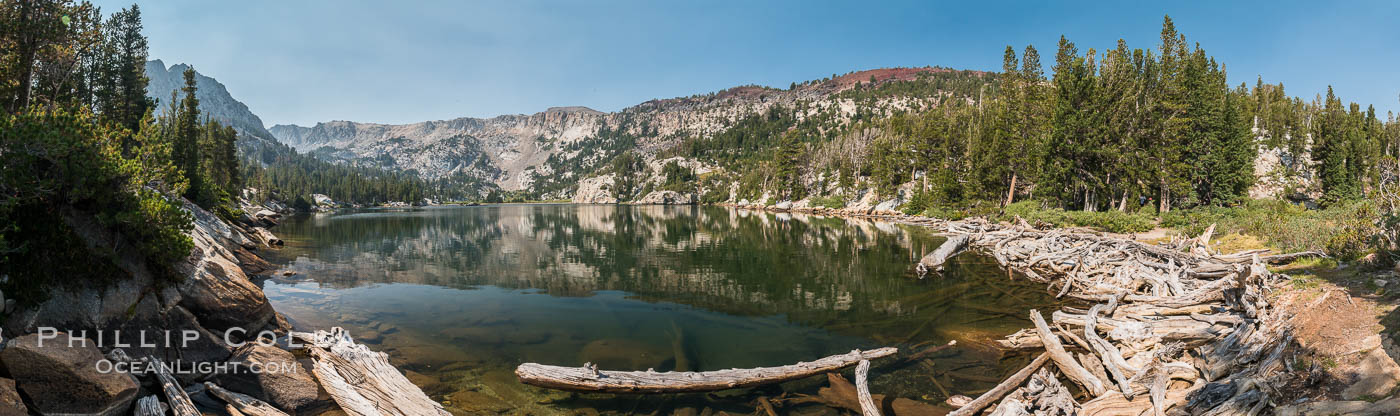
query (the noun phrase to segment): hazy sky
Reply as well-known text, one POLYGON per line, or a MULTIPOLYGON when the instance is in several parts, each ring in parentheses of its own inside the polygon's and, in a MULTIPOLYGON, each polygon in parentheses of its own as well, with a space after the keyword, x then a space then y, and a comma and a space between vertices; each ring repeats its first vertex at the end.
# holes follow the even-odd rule
MULTIPOLYGON (((1331 84, 1344 100, 1376 105, 1380 113, 1400 107, 1400 2, 1185 1, 1124 3, 967 1, 945 2, 689 1, 313 1, 203 1, 140 1, 152 59, 188 64, 220 81, 268 124, 291 123, 307 125, 331 119, 394 123, 543 111, 546 107, 580 105, 611 112, 651 99, 705 93, 747 83, 786 87, 788 83, 878 67, 935 65, 963 69, 999 70, 1004 46, 1035 44, 1049 72, 1058 36, 1065 34, 1083 50, 1112 48, 1121 37, 1132 47, 1156 47, 1162 16, 1169 13, 1182 33, 1227 65, 1232 85, 1263 75, 1265 82, 1284 82, 1290 95, 1312 97, 1331 84)), ((130 5, 130 1, 97 1, 106 14, 130 5)))

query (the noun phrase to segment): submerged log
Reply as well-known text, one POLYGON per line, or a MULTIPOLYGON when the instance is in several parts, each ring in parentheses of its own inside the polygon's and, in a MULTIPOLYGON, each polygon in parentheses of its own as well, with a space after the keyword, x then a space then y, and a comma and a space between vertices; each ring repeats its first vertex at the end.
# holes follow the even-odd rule
POLYGON ((329 331, 318 331, 314 333, 292 333, 293 338, 306 343, 306 349, 314 360, 313 371, 325 389, 347 414, 354 416, 405 416, 450 415, 440 404, 432 400, 389 363, 385 354, 372 351, 364 345, 355 343, 347 332, 337 327, 329 331))
POLYGON ((607 371, 598 370, 596 366, 564 367, 530 363, 521 364, 516 370, 516 375, 522 383, 539 387, 573 391, 620 393, 669 393, 714 391, 763 385, 789 381, 838 370, 854 365, 863 360, 871 360, 896 354, 897 348, 887 347, 866 351, 856 350, 846 354, 830 356, 809 362, 801 362, 787 366, 721 370, 701 372, 607 371))
MULTIPOLYGON (((827 373, 829 387, 819 388, 817 396, 805 396, 799 395, 785 399, 789 403, 793 404, 808 403, 819 403, 830 407, 849 410, 853 412, 864 412, 858 397, 859 393, 856 386, 839 374, 833 373, 827 373)), ((878 406, 882 414, 898 416, 942 416, 948 414, 949 410, 919 401, 900 397, 889 397, 878 394, 871 394, 871 401, 878 406)))
POLYGON ((967 235, 956 235, 949 238, 933 252, 921 258, 916 268, 920 277, 931 271, 936 272, 942 272, 946 263, 949 259, 963 250, 970 242, 971 238, 967 235))
POLYGON ((978 414, 990 404, 999 400, 1017 387, 1050 360, 1050 353, 1043 353, 1021 370, 1009 377, 1000 384, 958 409, 950 413, 949 416, 970 416, 978 414))

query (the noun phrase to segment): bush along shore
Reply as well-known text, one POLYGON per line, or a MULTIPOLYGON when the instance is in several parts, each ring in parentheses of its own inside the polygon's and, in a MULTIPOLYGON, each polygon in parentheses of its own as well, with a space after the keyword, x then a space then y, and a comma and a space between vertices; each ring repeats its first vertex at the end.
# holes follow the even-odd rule
POLYGON ((181 278, 179 284, 163 285, 144 265, 124 237, 114 236, 80 215, 71 219, 78 237, 91 248, 113 251, 122 270, 132 277, 108 286, 49 290, 47 300, 14 308, 3 320, 6 341, 0 359, 6 378, 0 378, 0 414, 29 414, 162 415, 164 408, 176 415, 221 414, 271 415, 288 414, 317 414, 341 408, 352 414, 380 414, 371 409, 410 409, 396 414, 447 414, 390 366, 382 354, 370 352, 341 332, 293 333, 288 322, 274 311, 255 279, 272 268, 258 253, 282 245, 270 231, 283 213, 245 202, 236 221, 226 221, 186 200, 182 207, 194 220, 187 234, 195 247, 172 267, 181 278), (336 371, 355 372, 371 382, 348 389, 343 379, 327 377, 336 371))

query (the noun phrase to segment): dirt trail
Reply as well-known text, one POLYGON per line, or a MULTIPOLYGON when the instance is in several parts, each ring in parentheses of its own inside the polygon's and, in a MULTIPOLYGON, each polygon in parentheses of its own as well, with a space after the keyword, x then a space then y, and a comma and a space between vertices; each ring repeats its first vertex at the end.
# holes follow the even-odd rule
POLYGON ((1400 276, 1393 271, 1364 270, 1354 265, 1338 267, 1327 262, 1286 266, 1278 270, 1293 277, 1275 293, 1277 305, 1293 313, 1297 345, 1291 352, 1291 379, 1286 386, 1278 386, 1283 393, 1278 411, 1279 415, 1336 414, 1400 414, 1400 398, 1396 395, 1400 380, 1400 367, 1395 359, 1400 355, 1393 338, 1399 333, 1400 319, 1397 315, 1400 293, 1400 276))

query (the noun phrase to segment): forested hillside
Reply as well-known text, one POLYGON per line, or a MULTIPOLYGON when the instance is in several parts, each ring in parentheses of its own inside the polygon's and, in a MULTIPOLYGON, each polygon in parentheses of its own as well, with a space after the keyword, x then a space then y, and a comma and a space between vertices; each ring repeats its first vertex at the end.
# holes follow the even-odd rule
MULTIPOLYGON (((718 134, 688 138, 658 157, 680 156, 717 164, 730 173, 709 190, 720 193, 705 200, 796 201, 806 198, 840 206, 873 189, 880 200, 898 199, 906 212, 1004 205, 1029 198, 1072 211, 1135 210, 1144 205, 1162 213, 1178 207, 1236 205, 1248 197, 1256 179, 1254 161, 1261 150, 1272 149, 1290 161, 1274 173, 1294 181, 1281 197, 1316 198, 1325 205, 1360 198, 1381 180, 1379 166, 1400 152, 1400 132, 1391 114, 1383 121, 1371 107, 1343 103, 1329 88, 1325 97, 1307 100, 1285 96, 1282 84, 1228 85, 1225 66, 1178 32, 1167 17, 1156 49, 1130 48, 1124 41, 1102 52, 1081 48, 1061 37, 1049 74, 1043 74, 1040 55, 1033 47, 1005 49, 1003 71, 982 85, 926 87, 969 99, 941 100, 932 110, 895 111, 887 117, 855 117, 835 125, 798 109, 777 107, 742 120, 718 134), (725 184, 736 183, 732 196, 725 184)), ((912 96, 911 81, 853 88, 840 96, 912 96)))
POLYGON ((139 269, 163 279, 175 279, 172 265, 189 255, 194 245, 188 233, 193 218, 182 206, 182 197, 229 218, 236 209, 231 200, 241 186, 233 129, 200 115, 193 70, 183 72, 184 84, 158 117, 153 116, 156 103, 145 96, 148 80, 144 74, 147 49, 136 5, 104 17, 92 4, 68 2, 5 2, 0 10, 0 64, 0 102, 5 110, 0 120, 0 239, 0 275, 8 276, 2 287, 32 302, 43 299, 42 287, 107 282, 139 269), (122 253, 92 247, 94 238, 117 241, 122 253))

